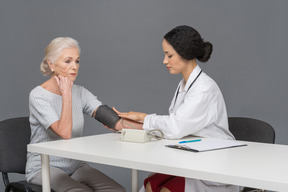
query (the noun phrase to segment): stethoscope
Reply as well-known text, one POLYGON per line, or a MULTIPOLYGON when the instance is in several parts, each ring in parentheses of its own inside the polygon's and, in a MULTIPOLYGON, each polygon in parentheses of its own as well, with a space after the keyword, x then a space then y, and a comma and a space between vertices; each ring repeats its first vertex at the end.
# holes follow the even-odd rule
MULTIPOLYGON (((189 90, 196 81, 201 74, 202 73, 202 69, 194 80, 190 85, 187 90, 188 93, 189 90)), ((174 108, 175 106, 179 92, 179 90, 181 85, 179 85, 177 91, 174 102, 174 108)))

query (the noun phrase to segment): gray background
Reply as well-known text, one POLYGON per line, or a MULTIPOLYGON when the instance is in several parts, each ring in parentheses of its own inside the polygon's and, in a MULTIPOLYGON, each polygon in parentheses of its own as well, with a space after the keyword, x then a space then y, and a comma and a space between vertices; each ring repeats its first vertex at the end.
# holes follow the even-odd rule
MULTIPOLYGON (((82 49, 80 68, 80 73, 75 83, 84 86, 96 95, 101 101, 122 111, 132 110, 150 113, 167 114, 171 99, 181 76, 171 76, 162 63, 163 55, 161 46, 163 35, 175 26, 184 24, 193 26, 198 30, 204 39, 213 43, 214 49, 211 60, 207 63, 200 65, 219 85, 224 95, 229 116, 240 116, 256 118, 266 121, 274 127, 276 132, 276 144, 288 144, 287 113, 288 105, 287 101, 288 95, 287 57, 288 31, 288 1, 255 0, 251 1, 221 0, 179 0, 175 1, 167 0, 109 0, 103 1, 81 0, 50 1, 14 0, 0 0, 0 21, 1 25, 0 46, 1 69, 0 82, 1 86, 0 115, 0 120, 13 117, 28 115, 28 96, 31 89, 47 80, 39 71, 40 63, 44 54, 44 49, 53 38, 60 36, 69 36, 78 40, 82 49)), ((130 192, 130 170, 121 168, 92 164, 96 167, 109 175, 126 187, 130 192)), ((111 132, 91 118, 85 117, 85 135, 111 132)), ((139 179, 140 184, 148 173, 140 172, 139 179)), ((14 180, 22 177, 17 175, 12 175, 14 180)), ((4 191, 2 181, 0 191, 4 191)))

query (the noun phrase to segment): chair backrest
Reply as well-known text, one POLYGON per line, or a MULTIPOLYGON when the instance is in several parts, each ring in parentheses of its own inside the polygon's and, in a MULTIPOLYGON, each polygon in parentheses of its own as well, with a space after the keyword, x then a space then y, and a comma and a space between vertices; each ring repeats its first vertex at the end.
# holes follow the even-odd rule
POLYGON ((0 124, 0 171, 4 173, 19 173, 24 174, 26 165, 27 157, 27 145, 30 141, 31 130, 30 128, 29 117, 19 117, 17 118, 13 118, 1 121, 0 124))
POLYGON ((228 119, 229 125, 229 129, 234 136, 235 136, 236 140, 250 141, 255 142, 270 143, 274 143, 275 141, 275 132, 272 126, 269 124, 263 121, 255 119, 242 117, 229 117, 228 119))

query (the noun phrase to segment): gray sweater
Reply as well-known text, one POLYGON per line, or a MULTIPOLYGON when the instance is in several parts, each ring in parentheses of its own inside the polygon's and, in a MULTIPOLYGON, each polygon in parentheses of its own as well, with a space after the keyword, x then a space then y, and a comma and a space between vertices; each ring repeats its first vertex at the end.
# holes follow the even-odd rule
MULTIPOLYGON (((51 124, 59 120, 60 120, 62 108, 62 96, 53 93, 47 90, 40 86, 36 86, 30 93, 29 98, 30 121, 31 133, 30 143, 38 143, 42 142, 58 140, 62 139, 49 128, 51 124)), ((96 108, 102 104, 93 94, 83 87, 77 85, 73 85, 72 92, 72 115, 73 120, 72 137, 73 138, 82 136, 84 125, 84 118, 83 114, 92 115, 96 108)), ((50 166, 62 169, 64 171, 69 175, 73 173, 78 167, 84 163, 84 162, 79 161, 65 158, 50 156, 50 166)), ((33 153, 28 152, 27 156, 26 173, 26 178, 28 182, 36 172, 41 169, 41 157, 39 154, 33 153)))

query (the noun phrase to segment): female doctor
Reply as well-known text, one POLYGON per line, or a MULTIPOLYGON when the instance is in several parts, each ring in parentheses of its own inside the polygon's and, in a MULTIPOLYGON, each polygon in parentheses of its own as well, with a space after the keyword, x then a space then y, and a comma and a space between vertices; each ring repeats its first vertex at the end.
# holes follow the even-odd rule
MULTIPOLYGON (((169 109, 169 115, 163 115, 149 114, 131 111, 126 113, 118 111, 114 108, 120 117, 138 122, 132 125, 137 128, 147 130, 160 129, 163 133, 165 138, 170 139, 179 139, 185 136, 190 135, 202 137, 210 137, 224 139, 234 139, 228 128, 228 121, 225 103, 221 92, 215 81, 202 71, 197 62, 204 62, 208 61, 214 48, 210 42, 205 42, 197 31, 193 28, 189 26, 178 26, 167 33, 164 37, 162 44, 163 51, 165 55, 163 62, 171 74, 180 74, 184 77, 180 82, 176 90, 169 109)), ((217 191, 226 192, 234 192, 239 191, 238 186, 224 184, 175 176, 167 175, 157 173, 145 179, 144 184, 146 192, 182 192, 186 191, 195 192, 213 192, 217 191)))

